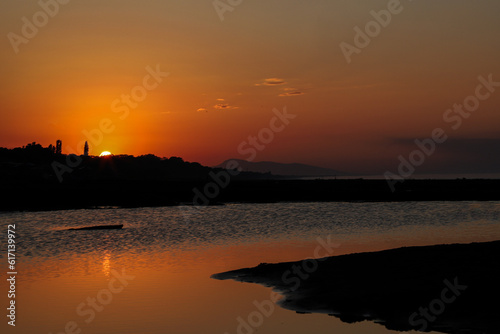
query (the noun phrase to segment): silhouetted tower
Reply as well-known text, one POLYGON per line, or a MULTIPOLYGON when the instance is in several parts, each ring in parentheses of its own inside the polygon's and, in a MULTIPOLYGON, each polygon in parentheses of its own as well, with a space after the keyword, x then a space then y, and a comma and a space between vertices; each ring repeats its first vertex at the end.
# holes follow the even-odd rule
POLYGON ((84 147, 84 155, 86 158, 89 154, 89 147, 87 142, 86 140, 84 147))
POLYGON ((61 140, 57 140, 56 143, 56 154, 62 154, 62 142, 61 140))

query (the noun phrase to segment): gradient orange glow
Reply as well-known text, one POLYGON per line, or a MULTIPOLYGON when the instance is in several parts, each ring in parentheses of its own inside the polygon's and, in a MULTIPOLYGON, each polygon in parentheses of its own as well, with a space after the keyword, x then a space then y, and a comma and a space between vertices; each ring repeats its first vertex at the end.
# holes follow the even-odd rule
MULTIPOLYGON (((8 39, 4 37, 0 55, 2 65, 0 99, 1 103, 0 146, 13 148, 35 140, 45 146, 61 138, 64 153, 82 153, 84 140, 89 141, 91 155, 97 155, 105 149, 117 154, 175 156, 213 166, 229 158, 242 158, 237 150, 239 144, 268 124, 274 108, 285 108, 299 116, 258 154, 256 160, 308 163, 358 173, 381 172, 397 164, 397 156, 412 149, 411 140, 428 136, 432 129, 443 125, 442 113, 474 92, 478 76, 491 74, 500 82, 500 22, 497 17, 500 7, 499 1, 460 2, 448 0, 438 2, 401 2, 404 10, 348 64, 339 47, 340 42, 353 43, 355 26, 364 26, 371 18, 370 11, 387 8, 387 1, 366 1, 292 2, 281 0, 267 2, 249 2, 237 7, 221 21, 210 1, 153 1, 146 3, 128 0, 101 2, 93 0, 60 5, 58 14, 16 53, 8 39), (142 84, 148 68, 158 65, 169 75, 123 118, 113 110, 112 103, 142 84), (85 136, 84 132, 99 129, 102 119, 110 120, 112 129, 99 140, 85 136)), ((452 140, 425 167, 430 170, 448 158, 465 166, 479 160, 473 155, 479 139, 493 151, 500 148, 500 91, 481 103, 480 109, 457 130, 449 133, 452 140), (460 145, 464 142, 473 148, 464 151, 460 145)), ((10 32, 21 34, 22 16, 30 17, 40 9, 37 1, 28 3, 8 2, 0 14, 0 28, 5 37, 10 32)), ((492 166, 497 161, 485 160, 483 166, 492 166)))

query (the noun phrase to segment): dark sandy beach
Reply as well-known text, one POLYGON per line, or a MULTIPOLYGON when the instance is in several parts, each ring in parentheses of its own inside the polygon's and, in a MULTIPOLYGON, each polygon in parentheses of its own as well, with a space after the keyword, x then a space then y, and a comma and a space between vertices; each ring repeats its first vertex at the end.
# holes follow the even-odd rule
POLYGON ((377 252, 344 255, 312 260, 273 264, 261 264, 256 267, 236 270, 213 275, 212 278, 223 280, 232 279, 243 282, 256 283, 271 287, 283 294, 284 298, 279 302, 282 307, 299 312, 318 312, 333 315, 345 322, 354 322, 368 320, 377 322, 389 329, 404 331, 408 330, 435 331, 446 333, 500 333, 500 325, 498 321, 500 290, 500 241, 482 243, 441 245, 418 247, 407 247, 377 252))

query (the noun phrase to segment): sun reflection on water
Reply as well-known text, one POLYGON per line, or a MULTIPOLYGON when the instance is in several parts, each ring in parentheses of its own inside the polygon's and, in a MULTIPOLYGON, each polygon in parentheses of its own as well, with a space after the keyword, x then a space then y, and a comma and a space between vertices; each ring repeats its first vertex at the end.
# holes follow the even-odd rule
POLYGON ((104 256, 102 264, 102 272, 103 272, 105 276, 110 277, 110 273, 111 269, 110 263, 111 255, 108 253, 107 252, 104 256))

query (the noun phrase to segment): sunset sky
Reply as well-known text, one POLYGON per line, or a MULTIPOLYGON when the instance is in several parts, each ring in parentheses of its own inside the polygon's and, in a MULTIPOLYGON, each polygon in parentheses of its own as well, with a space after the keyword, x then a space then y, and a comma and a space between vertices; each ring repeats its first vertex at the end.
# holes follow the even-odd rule
POLYGON ((38 1, 4 1, 0 14, 0 29, 3 36, 0 52, 0 99, 1 103, 0 146, 12 148, 36 141, 46 146, 61 138, 64 153, 83 152, 82 141, 88 140, 94 156, 106 150, 116 154, 175 156, 207 165, 215 165, 229 158, 248 158, 237 147, 248 147, 249 136, 257 136, 276 116, 276 109, 296 116, 256 153, 254 161, 299 162, 356 173, 382 173, 387 170, 396 171, 399 163, 398 156, 408 157, 417 147, 413 140, 430 138, 434 129, 442 128, 448 137, 418 169, 419 173, 450 172, 500 172, 500 85, 492 92, 483 86, 481 93, 489 95, 468 118, 447 123, 443 118, 447 110, 476 94, 480 76, 500 83, 500 2, 496 0, 401 1, 396 8, 396 0, 301 0, 248 0, 232 7, 227 0, 220 0, 216 10, 213 0, 59 0, 42 0, 51 15, 38 13, 43 10, 38 1), (356 26, 364 31, 367 23, 376 20, 370 11, 381 12, 389 7, 397 11, 385 26, 372 33, 369 44, 351 55, 349 64, 340 46, 343 42, 355 46, 356 26), (144 94, 140 101, 122 102, 123 95, 144 94), (155 80, 150 73, 155 70, 170 73, 155 80), (97 136, 87 139, 85 132, 102 133, 102 140, 97 136), (40 25, 35 32, 29 27, 35 20, 40 25))

